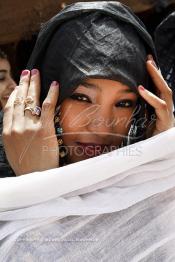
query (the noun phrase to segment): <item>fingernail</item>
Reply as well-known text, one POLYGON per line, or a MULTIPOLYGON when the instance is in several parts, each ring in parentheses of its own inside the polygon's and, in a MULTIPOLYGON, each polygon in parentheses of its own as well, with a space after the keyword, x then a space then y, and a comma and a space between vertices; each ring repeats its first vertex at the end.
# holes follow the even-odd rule
POLYGON ((30 71, 28 70, 23 70, 21 74, 21 76, 25 76, 29 74, 30 71))
POLYGON ((140 91, 145 91, 145 88, 141 85, 139 86, 138 87, 140 91))
POLYGON ((153 61, 155 60, 151 60, 151 63, 157 70, 158 68, 155 62, 153 61))
POLYGON ((56 87, 57 86, 59 85, 57 81, 53 81, 51 85, 56 87))
POLYGON ((32 69, 31 72, 31 76, 33 76, 37 74, 38 72, 38 70, 36 69, 32 69))
POLYGON ((152 55, 150 53, 147 57, 147 61, 149 61, 157 70, 158 68, 156 64, 152 55))
POLYGON ((147 57, 147 60, 153 60, 153 57, 150 53, 147 57))

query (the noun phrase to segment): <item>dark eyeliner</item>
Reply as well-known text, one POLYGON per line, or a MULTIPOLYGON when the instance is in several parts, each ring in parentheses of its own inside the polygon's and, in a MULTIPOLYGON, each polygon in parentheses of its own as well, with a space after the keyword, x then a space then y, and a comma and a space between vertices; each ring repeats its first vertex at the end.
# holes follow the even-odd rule
POLYGON ((87 98, 89 97, 81 93, 75 93, 71 95, 70 98, 74 100, 76 100, 82 102, 89 102, 90 103, 91 102, 89 98, 87 98), (87 99, 84 99, 85 98, 87 99))
POLYGON ((129 108, 133 107, 135 104, 135 102, 131 100, 126 100, 128 99, 124 100, 123 100, 116 103, 116 107, 129 108), (128 104, 128 105, 125 104, 129 103, 128 104))

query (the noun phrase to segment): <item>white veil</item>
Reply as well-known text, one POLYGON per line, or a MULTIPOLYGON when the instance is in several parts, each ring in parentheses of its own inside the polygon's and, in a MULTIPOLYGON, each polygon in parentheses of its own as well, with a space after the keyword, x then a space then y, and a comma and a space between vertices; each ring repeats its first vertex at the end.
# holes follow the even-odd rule
MULTIPOLYGON (((38 172, 25 175, 18 177, 4 178, 0 179, 0 241, 1 245, 0 250, 1 256, 0 261, 8 261, 7 257, 17 244, 16 241, 26 232, 30 232, 45 225, 52 225, 57 221, 71 217, 78 216, 84 221, 90 216, 98 216, 106 214, 128 212, 128 217, 133 215, 132 207, 137 211, 137 204, 139 210, 141 203, 146 203, 146 207, 150 199, 166 193, 175 188, 175 127, 169 130, 149 139, 140 142, 100 156, 63 167, 42 172, 38 172)), ((124 236, 124 232, 121 230, 120 238, 124 236)), ((174 230, 174 225, 172 222, 172 230, 174 230)), ((64 228, 64 222, 60 225, 64 228)), ((72 225, 72 229, 78 226, 72 225)))

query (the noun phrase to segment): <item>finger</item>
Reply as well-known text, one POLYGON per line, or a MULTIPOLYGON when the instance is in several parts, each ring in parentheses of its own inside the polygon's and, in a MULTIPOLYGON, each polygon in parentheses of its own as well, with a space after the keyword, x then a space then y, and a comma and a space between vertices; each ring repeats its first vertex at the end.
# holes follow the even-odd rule
POLYGON ((59 86, 58 82, 54 81, 51 85, 47 96, 42 105, 41 116, 41 120, 43 128, 45 127, 47 130, 49 126, 53 127, 54 125, 53 121, 54 119, 55 109, 57 104, 59 93, 59 86))
MULTIPOLYGON (((33 69, 32 71, 31 69, 31 75, 30 84, 28 90, 27 97, 26 95, 26 100, 27 102, 26 107, 28 106, 32 108, 33 108, 40 105, 40 75, 38 70, 37 69, 33 69)), ((30 122, 37 119, 36 117, 32 115, 32 113, 28 110, 26 110, 25 113, 25 120, 30 122)))
POLYGON ((18 85, 11 94, 6 104, 6 107, 5 105, 3 112, 4 110, 3 121, 3 133, 6 134, 10 134, 11 132, 12 125, 13 121, 14 102, 18 91, 18 85))
POLYGON ((172 116, 169 111, 167 106, 166 102, 161 99, 149 91, 144 88, 143 86, 139 86, 138 89, 140 94, 150 105, 154 107, 157 119, 157 125, 161 125, 163 131, 164 130, 165 130, 171 126, 172 122, 172 116))
POLYGON ((14 104, 14 119, 13 124, 15 125, 17 124, 22 125, 24 121, 24 110, 25 106, 24 101, 27 95, 28 90, 29 86, 30 78, 30 71, 28 70, 24 70, 21 75, 18 90, 16 97, 17 99, 21 100, 21 103, 14 104))
POLYGON ((147 69, 153 81, 159 92, 160 96, 160 98, 166 102, 168 109, 171 113, 173 110, 173 105, 172 90, 171 90, 166 82, 163 77, 161 73, 158 69, 154 61, 155 60, 148 60, 147 63, 147 69))

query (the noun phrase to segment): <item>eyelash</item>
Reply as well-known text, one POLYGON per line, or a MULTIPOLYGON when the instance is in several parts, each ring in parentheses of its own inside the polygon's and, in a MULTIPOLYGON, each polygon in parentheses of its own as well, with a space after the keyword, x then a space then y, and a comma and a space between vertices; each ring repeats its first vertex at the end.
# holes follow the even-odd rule
POLYGON ((86 102, 90 103, 91 102, 89 98, 85 95, 83 94, 75 93, 70 97, 74 100, 77 100, 81 102, 86 102), (86 100, 84 99, 83 101, 83 98, 86 98, 86 100))
MULTIPOLYGON (((74 93, 71 97, 71 99, 76 100, 80 102, 84 102, 91 103, 90 99, 85 95, 84 94, 74 93)), ((130 108, 133 107, 134 103, 132 100, 123 100, 119 102, 116 104, 116 107, 130 108)))
POLYGON ((116 104, 116 107, 120 107, 129 108, 133 107, 134 104, 133 101, 129 100, 123 100, 119 102, 116 104))

